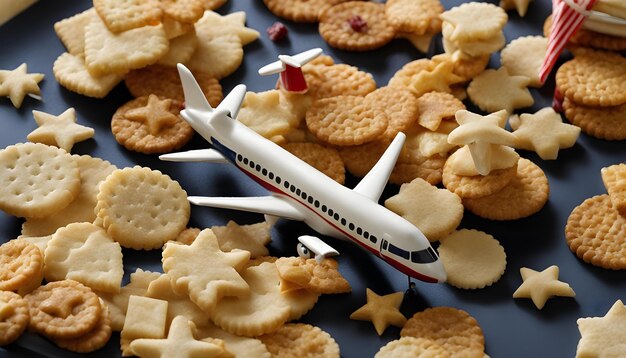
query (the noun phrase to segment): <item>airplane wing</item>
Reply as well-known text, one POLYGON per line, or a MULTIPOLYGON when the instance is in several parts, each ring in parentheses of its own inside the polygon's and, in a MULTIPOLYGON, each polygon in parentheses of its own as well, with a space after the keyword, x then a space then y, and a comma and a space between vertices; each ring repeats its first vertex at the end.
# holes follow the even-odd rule
POLYGON ((406 135, 400 131, 375 165, 359 183, 353 190, 354 191, 376 202, 379 200, 381 194, 396 163, 397 159, 404 144, 406 135))
POLYGON ((198 162, 221 163, 228 163, 228 161, 222 154, 217 151, 213 149, 202 149, 200 150, 193 150, 182 152, 170 153, 159 156, 159 159, 164 161, 181 162, 198 162))
POLYGON ((229 112, 231 118, 235 119, 237 116, 240 108, 245 96, 247 87, 241 83, 233 88, 230 92, 220 103, 215 110, 220 111, 220 110, 229 112))
POLYGON ((304 220, 304 216, 297 208, 287 201, 276 196, 254 197, 203 197, 191 196, 187 198, 191 203, 196 205, 230 209, 254 212, 282 217, 287 219, 300 221, 304 220))
POLYGON ((300 66, 301 66, 307 63, 315 58, 320 55, 323 51, 321 48, 314 48, 295 55, 294 56, 290 56, 295 62, 300 64, 300 66))
POLYGON ((262 67, 262 68, 258 70, 259 75, 264 76, 275 74, 281 72, 286 69, 285 68, 285 64, 281 61, 280 60, 271 63, 262 67))

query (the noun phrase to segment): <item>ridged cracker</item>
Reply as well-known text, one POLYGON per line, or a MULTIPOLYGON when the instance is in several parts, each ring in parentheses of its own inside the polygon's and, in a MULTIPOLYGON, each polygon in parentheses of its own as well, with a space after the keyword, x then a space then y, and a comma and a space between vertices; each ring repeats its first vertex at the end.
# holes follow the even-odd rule
POLYGON ((270 255, 266 245, 271 241, 270 232, 271 227, 267 222, 263 222, 247 225, 240 225, 230 219, 225 226, 213 226, 211 229, 217 238, 221 250, 225 252, 229 252, 236 249, 250 251, 250 257, 253 258, 270 255))
POLYGON ((434 341, 429 339, 421 338, 417 338, 408 336, 395 340, 391 341, 382 347, 373 358, 396 358, 403 357, 440 358, 449 358, 451 354, 434 341))
POLYGON ((89 9, 65 19, 57 21, 54 25, 54 29, 57 35, 68 51, 71 54, 78 56, 84 55, 84 32, 87 25, 97 14, 94 8, 89 8, 89 9))
POLYGON ((90 223, 74 223, 58 230, 54 233, 46 248, 44 261, 45 265, 44 274, 47 281, 54 281, 66 279, 74 280, 90 287, 94 290, 108 292, 119 292, 123 274, 122 250, 119 244, 113 241, 103 229, 90 223))
POLYGON ((493 236, 477 230, 462 229, 454 232, 442 239, 438 251, 447 274, 447 283, 458 288, 467 289, 478 289, 489 286, 498 281, 505 272, 506 264, 506 255, 504 249, 493 236))
POLYGON ((141 27, 123 32, 118 34, 110 32, 102 21, 94 19, 85 27, 85 62, 89 73, 95 76, 101 76, 115 73, 123 74, 133 69, 140 68, 154 63, 169 51, 169 42, 161 24, 141 27))
POLYGON ((204 7, 203 0, 160 0, 159 4, 164 16, 168 16, 183 23, 194 23, 201 18, 204 13, 204 7))
POLYGON ((319 18, 319 32, 323 39, 331 46, 339 49, 353 51, 367 51, 382 47, 391 41, 395 36, 395 30, 386 19, 385 14, 385 5, 373 2, 349 1, 328 8, 321 12, 319 18), (362 31, 355 31, 347 22, 355 16, 360 16, 367 24, 362 31))
POLYGON ((162 12, 158 0, 93 0, 94 7, 99 16, 111 32, 117 33, 157 23, 161 20, 162 12))
POLYGON ((281 257, 275 263, 281 279, 281 284, 286 281, 306 290, 322 294, 329 294, 346 293, 351 291, 351 286, 338 270, 338 264, 336 260, 328 258, 318 263, 316 259, 306 259, 299 257, 281 257))
POLYGON ((0 291, 0 307, 5 305, 9 307, 9 315, 4 315, 0 320, 0 346, 5 346, 15 341, 20 337, 27 327, 29 323, 29 307, 27 302, 19 295, 13 292, 2 290, 4 291, 0 291))
POLYGON ((276 331, 281 326, 290 319, 297 319, 311 309, 317 301, 319 295, 305 290, 300 290, 283 294, 280 292, 278 271, 274 263, 263 263, 257 266, 249 267, 242 272, 242 276, 250 286, 250 295, 240 297, 226 297, 219 301, 212 316, 213 322, 229 333, 246 336, 256 336, 276 331))
POLYGON ((53 65, 53 72, 56 79, 60 85, 73 92, 90 97, 99 98, 103 98, 123 79, 123 75, 119 74, 107 74, 97 77, 92 75, 88 70, 82 57, 73 55, 68 53, 62 53, 55 61, 53 65))
POLYGON ((97 216, 94 212, 99 185, 103 180, 117 168, 112 164, 105 160, 87 155, 73 155, 72 157, 78 166, 80 177, 80 191, 77 197, 66 207, 54 215, 42 218, 27 218, 22 225, 21 235, 40 237, 53 234, 57 229, 74 222, 93 222, 97 216))
POLYGON ((586 262, 606 269, 619 270, 626 270, 626 219, 612 206, 610 196, 605 194, 592 197, 587 199, 573 210, 569 216, 565 228, 565 239, 571 251, 586 262))
POLYGON ((506 108, 508 113, 512 113, 514 109, 522 108, 530 106, 535 102, 527 87, 530 82, 529 77, 510 75, 506 68, 502 67, 497 70, 490 69, 486 70, 472 80, 466 91, 471 101, 484 111, 489 112, 495 112, 506 108))
POLYGON ((43 277, 43 254, 37 246, 24 240, 12 240, 0 245, 0 291, 14 291, 22 295, 29 293, 41 285, 43 277))
POLYGON ((32 143, 11 145, 0 151, 0 160, 2 164, 0 172, 0 208, 10 214, 22 217, 43 217, 51 215, 66 207, 78 195, 80 188, 80 178, 77 165, 69 154, 64 150, 42 144, 32 143))
POLYGON ((604 107, 621 105, 626 103, 626 60, 621 55, 605 51, 597 51, 587 50, 560 66, 556 74, 556 85, 560 93, 565 97, 580 105, 589 106, 599 106, 604 107))
POLYGON ((438 188, 428 183, 421 178, 417 178, 409 183, 403 184, 400 188, 400 192, 386 200, 384 206, 406 219, 413 224, 432 242, 437 241, 444 237, 455 229, 460 223, 463 217, 463 206, 459 196, 447 190, 438 188))
POLYGON ((626 139, 626 121, 623 119, 626 118, 626 103, 621 105, 608 107, 595 107, 580 105, 566 97, 563 102, 563 108, 567 119, 574 125, 580 127, 582 131, 593 137, 606 140, 622 140, 626 139))
POLYGON ((97 295, 89 288, 75 281, 69 280, 50 282, 38 288, 24 297, 29 305, 31 320, 29 326, 31 330, 52 338, 70 339, 79 337, 92 330, 100 319, 101 311, 101 305, 97 295))
POLYGON ((454 7, 439 16, 444 22, 453 25, 454 29, 449 35, 449 39, 458 42, 471 40, 484 39, 490 37, 495 33, 502 30, 508 19, 506 12, 502 9, 492 4, 476 2, 470 2, 454 7))
POLYGON ((508 43, 506 47, 501 52, 501 65, 506 68, 511 75, 518 75, 525 76, 530 78, 529 87, 540 87, 542 84, 539 78, 539 71, 543 63, 548 44, 548 39, 541 36, 524 36, 516 39, 508 43))
POLYGON ((487 196, 495 193, 501 190, 509 184, 515 176, 517 171, 517 165, 510 168, 503 169, 499 169, 492 171, 486 176, 479 175, 471 176, 460 176, 453 173, 451 164, 454 159, 454 153, 443 167, 443 185, 449 190, 463 198, 478 198, 487 196))
POLYGON ((465 357, 475 357, 479 358, 483 357, 484 347, 484 338, 483 333, 477 321, 465 311, 450 307, 434 307, 415 313, 413 317, 408 320, 401 331, 400 336, 404 337, 408 336, 429 339, 435 342, 453 355, 457 355, 465 357))
POLYGON ((303 66, 303 71, 309 90, 307 94, 317 99, 324 98, 333 97, 341 95, 364 96, 372 92, 376 89, 376 82, 371 74, 360 70, 356 67, 345 64, 315 64, 317 65, 303 66))
POLYGON ((160 248, 166 242, 173 239, 186 227, 190 212, 190 207, 186 193, 177 182, 160 172, 137 166, 115 171, 100 185, 100 191, 98 195, 97 217, 103 220, 103 226, 112 238, 124 247, 138 249, 151 249, 160 248), (129 202, 138 204, 128 206, 129 202))
POLYGON ((366 100, 370 105, 381 108, 386 113, 388 120, 387 128, 380 137, 383 139, 393 140, 398 132, 404 132, 410 128, 416 121, 420 112, 416 96, 408 89, 385 86, 377 89, 366 96, 366 100))
POLYGON ((53 339, 54 343, 60 347, 67 350, 79 353, 90 353, 104 347, 109 340, 112 334, 111 325, 111 321, 108 309, 106 305, 103 305, 101 311, 100 317, 98 322, 91 331, 82 336, 71 339, 53 339))
POLYGON ((279 17, 296 22, 312 23, 317 22, 321 12, 332 6, 347 1, 345 0, 275 0, 263 0, 264 3, 273 14, 279 17))
POLYGON ((609 195, 613 206, 622 216, 626 216, 626 163, 621 163, 602 168, 601 171, 602 180, 609 195))
POLYGON ((339 358, 340 354, 338 344, 329 334, 318 327, 307 324, 300 323, 290 324, 284 325, 273 333, 264 335, 259 338, 266 346, 272 357, 281 358, 286 358, 298 356, 316 357, 339 358))
POLYGON ((390 0, 385 3, 385 15, 388 22, 398 31, 403 31, 421 35, 425 34, 431 29, 441 25, 441 21, 438 16, 445 10, 439 0, 390 0))
POLYGON ((436 131, 443 119, 453 119, 456 112, 459 110, 465 109, 465 105, 459 100, 451 94, 443 92, 430 92, 420 96, 417 100, 419 115, 417 121, 418 124, 432 131, 436 131))
POLYGON ((515 220, 529 216, 541 210, 547 201, 549 196, 549 187, 547 178, 542 170, 535 164, 524 158, 520 158, 517 168, 517 173, 509 183, 502 189, 490 195, 477 198, 463 198, 463 203, 466 209, 481 217, 492 220, 515 220))
POLYGON ((343 161, 338 151, 332 148, 313 143, 286 143, 283 147, 288 151, 308 164, 312 166, 339 183, 343 185, 345 181, 345 170, 343 161))

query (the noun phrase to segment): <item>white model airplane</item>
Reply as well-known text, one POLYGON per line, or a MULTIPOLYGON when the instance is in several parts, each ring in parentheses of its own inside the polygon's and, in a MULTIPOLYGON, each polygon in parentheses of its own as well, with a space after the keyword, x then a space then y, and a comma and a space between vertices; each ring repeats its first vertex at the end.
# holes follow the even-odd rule
POLYGON ((273 75, 271 74, 280 73, 279 83, 283 89, 290 92, 303 93, 307 91, 308 87, 301 68, 305 64, 317 57, 322 53, 322 48, 315 48, 310 50, 302 52, 296 55, 291 56, 287 55, 278 55, 279 60, 265 66, 258 70, 258 73, 262 76, 273 75))
MULTIPOLYGON (((400 132, 375 166, 352 191, 341 185, 274 143, 266 139, 235 119, 246 91, 245 85, 237 85, 216 109, 211 108, 199 86, 188 69, 179 63, 178 68, 184 91, 186 108, 180 112, 182 117, 215 148, 162 155, 161 160, 185 161, 229 162, 272 193, 268 196, 236 198, 230 197, 188 197, 191 203, 198 205, 234 209, 261 213, 271 216, 302 221, 321 234, 350 241, 379 257, 398 270, 414 278, 433 283, 446 281, 446 274, 437 253, 419 229, 401 217, 377 203, 403 145, 405 136, 400 132)), ((310 249, 318 259, 337 252, 317 238, 310 236, 299 237, 298 251, 301 256, 308 256, 310 249)))

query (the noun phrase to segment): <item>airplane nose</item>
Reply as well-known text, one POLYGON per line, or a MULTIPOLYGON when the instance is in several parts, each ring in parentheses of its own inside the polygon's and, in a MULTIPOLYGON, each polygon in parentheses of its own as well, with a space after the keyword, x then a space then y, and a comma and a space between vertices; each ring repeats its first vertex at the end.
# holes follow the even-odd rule
POLYGON ((429 270, 428 275, 433 278, 437 280, 438 283, 442 283, 446 282, 447 279, 447 275, 444 267, 440 259, 428 265, 429 266, 429 270))

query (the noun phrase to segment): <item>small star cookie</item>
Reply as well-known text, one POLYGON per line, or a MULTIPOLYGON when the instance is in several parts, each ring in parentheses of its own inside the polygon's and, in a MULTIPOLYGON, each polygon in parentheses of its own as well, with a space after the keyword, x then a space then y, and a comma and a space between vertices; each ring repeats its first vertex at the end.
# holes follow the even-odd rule
POLYGON ((514 129, 513 135, 517 137, 517 148, 535 151, 543 160, 553 160, 557 159, 559 149, 572 147, 575 143, 580 133, 580 128, 569 124, 563 123, 560 114, 556 112, 550 107, 546 107, 533 114, 523 113, 519 119, 519 123, 511 124, 514 129))
POLYGON ((471 101, 481 109, 488 112, 493 112, 505 109, 510 113, 515 109, 533 106, 534 100, 528 88, 530 81, 530 77, 510 75, 506 67, 502 67, 497 70, 490 69, 486 70, 472 80, 467 89, 467 93, 471 101))
POLYGON ((20 108, 26 94, 39 96, 41 94, 38 84, 44 77, 44 74, 40 73, 27 73, 27 64, 23 62, 20 66, 13 70, 0 70, 0 96, 8 96, 15 108, 20 108))
POLYGON ((170 110, 172 103, 172 99, 165 99, 161 100, 158 96, 151 94, 148 99, 148 103, 143 107, 132 109, 125 113, 125 118, 132 121, 137 121, 146 124, 151 135, 158 135, 163 127, 169 127, 179 122, 178 117, 173 113, 170 110))
POLYGON ((558 280, 559 270, 558 266, 553 265, 540 272, 525 267, 519 268, 523 281, 519 288, 514 293, 512 298, 531 298, 533 302, 538 309, 542 309, 549 298, 553 296, 570 297, 574 297, 575 293, 571 287, 566 283, 558 280))
POLYGON ((626 315, 626 308, 621 300, 617 300, 604 317, 597 317, 581 318, 577 320, 578 328, 581 334, 581 338, 578 344, 576 355, 578 357, 622 357, 626 355, 626 315))
POLYGON ((74 108, 69 108, 61 114, 56 116, 44 112, 33 110, 33 116, 39 127, 26 136, 28 140, 34 143, 41 143, 56 146, 70 152, 73 146, 76 142, 80 142, 93 137, 95 132, 94 129, 77 124, 76 112, 74 108))
POLYGON ((404 297, 404 292, 396 292, 388 295, 380 296, 368 288, 366 290, 367 300, 367 304, 357 310, 350 315, 350 319, 372 321, 378 334, 381 335, 390 324, 401 328, 405 323, 406 319, 399 310, 404 297))

